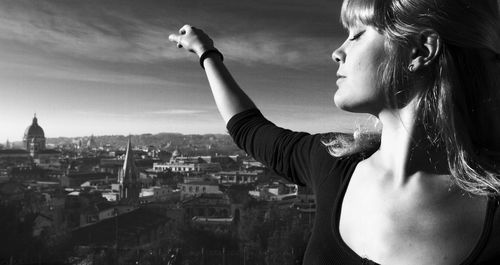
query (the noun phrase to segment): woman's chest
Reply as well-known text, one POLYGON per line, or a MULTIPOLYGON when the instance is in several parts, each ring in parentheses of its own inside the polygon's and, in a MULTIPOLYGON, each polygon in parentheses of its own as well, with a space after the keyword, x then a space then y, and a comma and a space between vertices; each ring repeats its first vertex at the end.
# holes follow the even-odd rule
POLYGON ((382 264, 459 264, 466 259, 475 248, 482 234, 487 208, 487 200, 483 198, 459 197, 452 199, 429 198, 428 194, 422 194, 417 190, 388 191, 377 183, 360 182, 354 175, 339 203, 340 216, 337 225, 341 239, 350 249, 361 257, 370 259, 382 264))

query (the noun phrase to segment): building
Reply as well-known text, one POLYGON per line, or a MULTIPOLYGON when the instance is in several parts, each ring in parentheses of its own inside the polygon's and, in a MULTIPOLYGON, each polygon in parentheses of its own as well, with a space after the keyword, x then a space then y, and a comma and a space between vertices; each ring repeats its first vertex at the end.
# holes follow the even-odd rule
POLYGON ((195 159, 184 159, 182 158, 177 161, 170 162, 166 163, 153 163, 153 170, 160 172, 168 171, 175 172, 217 172, 221 170, 221 167, 219 163, 206 163, 203 159, 199 158, 195 159))
POLYGON ((210 229, 223 232, 229 232, 233 227, 235 220, 229 198, 226 194, 203 194, 200 196, 183 202, 182 207, 184 209, 185 219, 190 220, 192 224, 200 225, 204 227, 210 227, 210 229))
POLYGON ((30 153, 32 157, 35 157, 39 151, 41 151, 45 150, 46 144, 46 139, 44 134, 44 130, 39 126, 38 121, 38 120, 35 114, 31 125, 26 128, 23 139, 23 144, 25 147, 30 153))
POLYGON ((166 233, 168 225, 169 219, 162 215, 147 209, 140 208, 133 211, 116 215, 96 223, 79 228, 72 231, 72 240, 75 246, 90 246, 113 247, 146 249, 159 240, 166 233))
POLYGON ((35 114, 31 125, 26 128, 23 139, 23 145, 30 156, 34 158, 34 163, 38 166, 47 169, 60 169, 61 164, 60 164, 59 160, 61 153, 55 150, 46 150, 46 139, 42 127, 38 124, 38 120, 35 114))
MULTIPOLYGON (((115 158, 109 159, 111 158, 100 158, 99 162, 98 169, 101 172, 106 172, 117 175, 122 169, 125 161, 125 155, 124 153, 123 158, 124 159, 115 158)), ((136 168, 140 171, 151 169, 153 166, 154 160, 148 159, 134 159, 134 163, 136 168)))
POLYGON ((141 203, 144 202, 156 202, 165 201, 173 199, 179 199, 179 193, 178 191, 174 192, 171 187, 165 186, 153 186, 155 187, 145 188, 141 189, 140 198, 141 203))
POLYGON ((235 185, 242 184, 251 184, 255 183, 262 174, 262 172, 256 171, 251 172, 245 171, 231 171, 227 172, 223 172, 215 173, 214 176, 218 181, 221 184, 231 184, 235 185))
POLYGON ((93 135, 91 135, 88 140, 86 146, 86 148, 90 150, 94 150, 97 149, 98 146, 95 140, 93 135))
POLYGON ((104 201, 92 204, 82 210, 80 216, 80 227, 87 226, 118 215, 118 211, 114 205, 107 201, 104 201))
POLYGON ((116 182, 117 179, 115 178, 109 178, 108 176, 104 179, 94 179, 86 181, 79 186, 83 189, 87 188, 89 189, 93 189, 101 191, 109 190, 111 187, 111 183, 114 182, 112 183, 116 182))
POLYGON ((242 163, 242 167, 246 169, 262 169, 266 167, 261 163, 262 162, 257 161, 252 157, 248 157, 244 159, 243 159, 242 163))
POLYGON ((111 190, 105 190, 107 191, 102 191, 102 192, 101 196, 107 200, 107 201, 111 202, 115 202, 119 200, 119 193, 115 191, 111 190))
POLYGON ((100 172, 104 172, 116 175, 120 172, 123 167, 124 161, 122 160, 117 159, 113 158, 114 159, 105 158, 101 158, 98 167, 100 172))
POLYGON ((80 186, 84 183, 88 181, 101 180, 103 181, 113 179, 112 175, 108 173, 94 172, 68 172, 62 176, 60 180, 61 184, 62 187, 75 188, 80 188, 80 186))
POLYGON ((263 185, 256 188, 258 189, 249 192, 250 195, 260 200, 271 201, 280 201, 293 203, 297 196, 298 192, 298 185, 294 184, 288 184, 280 182, 275 182, 275 183, 263 185))
POLYGON ((163 163, 153 163, 153 170, 160 172, 168 171, 175 172, 186 172, 190 173, 195 172, 218 172, 222 170, 220 162, 213 162, 210 156, 205 157, 197 156, 195 157, 181 156, 179 151, 176 149, 173 153, 169 162, 163 163))
POLYGON ((139 199, 139 195, 141 191, 141 185, 139 181, 139 174, 138 170, 135 165, 134 156, 130 138, 128 143, 125 157, 122 170, 118 173, 118 179, 120 199, 121 201, 125 201, 133 204, 138 203, 139 199))
POLYGON ((33 161, 28 151, 21 149, 8 149, 4 150, 0 150, 0 168, 4 168, 16 166, 29 167, 32 165, 33 161))
POLYGON ((201 218, 208 218, 212 219, 221 218, 226 219, 231 218, 231 206, 229 198, 226 194, 221 193, 219 194, 203 194, 197 197, 187 200, 182 203, 183 208, 185 211, 186 219, 201 218))
POLYGON ((10 181, 8 182, 0 183, 0 203, 8 203, 17 201, 21 201, 25 198, 26 185, 16 182, 10 181))
POLYGON ((216 155, 214 156, 200 156, 201 159, 208 163, 219 163, 222 169, 222 170, 227 171, 237 170, 241 167, 239 162, 240 160, 238 155, 229 156, 225 155, 216 155))
POLYGON ((181 195, 181 200, 184 200, 188 198, 195 197, 199 196, 206 193, 215 194, 219 194, 222 192, 219 190, 219 186, 217 183, 205 181, 200 181, 202 182, 196 182, 184 183, 180 184, 181 195))
POLYGON ((36 156, 34 159, 34 163, 39 167, 46 169, 60 169, 61 167, 60 158, 61 156, 61 152, 51 149, 48 149, 44 150, 38 151, 36 156))
POLYGON ((64 218, 66 221, 68 228, 75 228, 86 225, 93 222, 98 222, 99 212, 102 208, 102 206, 96 206, 99 205, 106 205, 101 203, 107 203, 107 200, 102 197, 100 192, 93 190, 87 191, 75 191, 70 193, 66 195, 64 203, 64 218))
POLYGON ((4 149, 11 149, 12 147, 12 145, 8 139, 7 139, 5 144, 4 149))
POLYGON ((15 159, 16 158, 20 158, 24 160, 28 158, 29 158, 29 152, 23 149, 7 149, 5 150, 0 150, 0 159, 6 159, 11 158, 15 159))

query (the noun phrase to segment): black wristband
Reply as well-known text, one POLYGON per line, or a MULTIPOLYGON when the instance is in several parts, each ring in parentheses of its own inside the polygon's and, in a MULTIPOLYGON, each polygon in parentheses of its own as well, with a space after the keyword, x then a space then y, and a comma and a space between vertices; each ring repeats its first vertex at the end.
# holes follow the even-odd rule
POLYGON ((220 60, 223 61, 223 56, 221 52, 214 48, 215 49, 210 49, 205 51, 200 57, 199 62, 200 62, 200 66, 204 69, 205 69, 203 64, 205 59, 212 53, 218 54, 220 56, 220 60))

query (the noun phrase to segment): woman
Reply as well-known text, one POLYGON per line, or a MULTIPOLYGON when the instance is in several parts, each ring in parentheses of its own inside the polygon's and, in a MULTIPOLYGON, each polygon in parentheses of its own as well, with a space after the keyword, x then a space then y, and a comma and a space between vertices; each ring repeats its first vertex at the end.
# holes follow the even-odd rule
POLYGON ((500 102, 499 82, 495 79, 500 70, 498 44, 498 2, 491 0, 344 0, 341 13, 342 21, 350 36, 333 54, 333 58, 339 65, 335 103, 339 108, 352 112, 369 113, 377 117, 383 125, 382 133, 373 141, 372 137, 347 138, 339 134, 328 136, 294 132, 279 128, 265 119, 233 79, 223 64, 222 54, 214 48, 212 40, 200 30, 187 25, 168 38, 177 45, 197 54, 206 72, 216 103, 229 131, 238 145, 252 155, 295 183, 311 186, 316 195, 317 211, 312 235, 304 257, 305 264, 500 264, 500 212, 497 208, 500 188, 500 124, 497 106, 500 102), (339 145, 347 139, 350 145, 339 145))

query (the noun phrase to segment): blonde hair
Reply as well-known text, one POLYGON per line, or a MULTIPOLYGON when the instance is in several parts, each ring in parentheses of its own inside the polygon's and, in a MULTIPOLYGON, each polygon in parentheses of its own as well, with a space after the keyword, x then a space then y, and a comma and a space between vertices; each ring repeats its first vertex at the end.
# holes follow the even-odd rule
MULTIPOLYGON (((489 147, 500 134, 500 111, 496 115, 492 112, 500 102, 499 84, 493 81, 495 77, 488 73, 487 60, 495 61, 498 68, 500 55, 499 12, 497 0, 344 0, 342 8, 341 19, 346 28, 359 23, 376 27, 386 36, 386 50, 390 55, 380 68, 380 87, 384 89, 389 107, 397 108, 401 101, 398 97, 409 87, 413 73, 408 71, 409 60, 408 51, 409 47, 417 44, 416 40, 422 31, 431 29, 438 33, 442 40, 442 51, 436 61, 425 74, 429 77, 426 90, 418 91, 419 103, 419 118, 426 128, 430 141, 446 149, 449 168, 454 182, 465 191, 480 195, 500 195, 500 144, 489 147)), ((366 136, 333 135, 322 142, 333 156, 343 156, 358 152, 376 149, 380 143, 379 135, 365 132, 366 136)))

